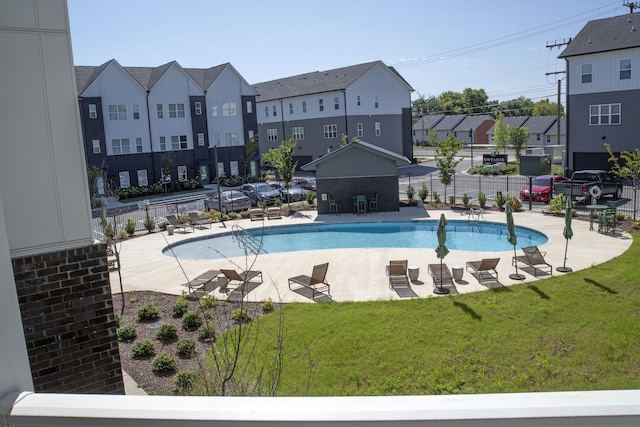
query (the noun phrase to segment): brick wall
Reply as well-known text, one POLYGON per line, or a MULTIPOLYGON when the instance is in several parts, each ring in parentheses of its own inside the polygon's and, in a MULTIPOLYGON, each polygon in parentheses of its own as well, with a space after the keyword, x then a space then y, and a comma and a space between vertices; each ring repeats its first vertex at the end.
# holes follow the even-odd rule
POLYGON ((97 244, 88 246, 20 258, 12 260, 23 325, 34 385, 36 392, 47 392, 117 394, 125 394, 123 384, 106 256, 106 244, 97 244))

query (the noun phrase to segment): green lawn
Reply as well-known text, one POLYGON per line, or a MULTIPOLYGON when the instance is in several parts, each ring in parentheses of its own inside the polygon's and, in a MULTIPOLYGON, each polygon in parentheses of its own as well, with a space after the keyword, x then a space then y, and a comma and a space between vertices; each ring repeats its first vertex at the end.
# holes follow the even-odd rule
MULTIPOLYGON (((571 274, 554 274, 553 278, 477 293, 424 299, 349 303, 289 304, 284 308, 284 333, 282 378, 278 394, 285 396, 443 394, 615 389, 640 389, 640 275, 637 265, 640 254, 640 239, 635 237, 629 251, 608 263, 571 274)), ((251 356, 257 366, 265 366, 272 362, 278 318, 276 313, 261 318, 257 350, 251 356)), ((331 287, 340 287, 337 280, 331 287)))

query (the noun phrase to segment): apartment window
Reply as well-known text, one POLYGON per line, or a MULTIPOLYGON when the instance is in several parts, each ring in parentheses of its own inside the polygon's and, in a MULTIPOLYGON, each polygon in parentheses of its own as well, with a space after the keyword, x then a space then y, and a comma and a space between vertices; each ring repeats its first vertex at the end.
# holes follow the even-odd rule
POLYGON ((292 130, 292 137, 297 141, 304 140, 304 127, 293 127, 292 130))
POLYGON ((276 141, 278 140, 277 129, 267 129, 267 141, 276 141))
POLYGON ((178 104, 169 104, 169 117, 172 118, 184 118, 185 116, 184 105, 185 104, 182 103, 178 104))
POLYGON ((217 167, 217 172, 218 176, 224 176, 225 174, 224 166, 224 162, 218 162, 217 167))
POLYGON ((335 110, 339 110, 340 106, 339 101, 339 97, 334 97, 334 108, 335 110))
POLYGON ((230 173, 232 176, 236 176, 239 175, 239 168, 238 161, 230 161, 230 173))
POLYGON ((307 113, 307 103, 308 102, 304 101, 302 103, 302 111, 303 113, 307 113))
POLYGON ((237 133, 225 133, 224 136, 225 137, 225 141, 224 146, 238 146, 239 144, 239 138, 237 133))
POLYGON ((252 114, 253 110, 252 105, 253 105, 251 101, 247 101, 246 104, 246 110, 248 114, 252 114))
POLYGON ((89 104, 89 118, 92 119, 96 119, 97 117, 97 109, 96 104, 89 104))
POLYGON ((139 105, 137 104, 133 104, 132 108, 133 112, 133 119, 135 120, 139 120, 140 116, 139 109, 139 105))
POLYGON ((205 140, 204 133, 199 133, 197 134, 198 142, 198 146, 204 146, 205 144, 205 140))
POLYGON ((361 104, 361 98, 358 94, 357 99, 357 106, 360 106, 361 104))
POLYGON ((541 140, 541 134, 536 134, 536 140, 539 141, 541 140))
POLYGON ((276 105, 273 105, 272 108, 273 117, 277 117, 277 109, 276 105))
POLYGON ((185 135, 173 135, 175 136, 171 136, 171 142, 172 150, 183 150, 188 148, 187 143, 187 136, 185 135))
POLYGON ((294 110, 293 103, 289 103, 289 114, 292 115, 294 114, 294 110))
POLYGON ((381 126, 380 122, 375 122, 375 134, 376 136, 380 136, 381 134, 381 126))
POLYGON ((215 145, 216 146, 221 146, 221 140, 219 132, 214 135, 215 145))
POLYGON ((163 117, 163 105, 161 104, 157 104, 157 118, 162 119, 163 117))
POLYGON ((109 114, 109 119, 112 120, 126 120, 126 105, 118 104, 120 105, 110 105, 108 106, 109 114))
POLYGON ((127 171, 120 171, 119 174, 120 188, 128 188, 130 187, 130 183, 129 172, 127 171))
POLYGON ((375 109, 379 108, 379 101, 378 96, 375 96, 374 108, 377 108, 375 109))
POLYGON ((114 155, 127 154, 131 153, 130 152, 130 146, 129 139, 127 138, 123 138, 121 139, 112 139, 112 151, 114 155))
POLYGON ((144 170, 137 170, 138 187, 139 186, 147 186, 148 184, 147 169, 142 169, 144 170))
POLYGON ((323 99, 320 99, 319 102, 319 111, 324 111, 324 106, 323 99))
POLYGON ((194 105, 195 114, 197 115, 201 115, 202 113, 202 109, 201 102, 195 102, 194 105))
POLYGON ((166 142, 166 138, 163 136, 161 136, 160 139, 160 151, 166 151, 167 149, 166 142))
POLYGON ((363 131, 363 123, 357 123, 357 136, 359 137, 363 137, 364 132, 363 131))
POLYGON ((326 139, 337 138, 337 126, 336 124, 332 124, 330 125, 324 125, 324 138, 326 139))
POLYGON ((100 141, 99 139, 93 139, 92 142, 93 153, 95 154, 99 154, 101 152, 100 141))
POLYGON ((141 137, 137 137, 136 140, 136 153, 142 153, 143 151, 142 139, 141 137))
POLYGON ((591 83, 592 81, 592 64, 583 64, 581 67, 582 79, 582 83, 591 83))
POLYGON ((549 143, 551 142, 551 138, 550 135, 547 135, 546 138, 546 142, 549 143))
POLYGON ((217 117, 218 113, 217 103, 213 103, 215 104, 212 104, 212 110, 211 108, 212 113, 212 117, 217 117))
POLYGON ((167 184, 171 182, 171 175, 169 171, 169 173, 165 173, 165 170, 161 169, 160 173, 161 175, 161 179, 162 183, 167 184))
POLYGON ((231 140, 232 144, 230 145, 235 146, 239 146, 240 144, 240 142, 239 137, 237 133, 233 133, 231 134, 232 142, 231 140))
POLYGON ((264 107, 265 111, 265 117, 269 117, 269 110, 268 106, 266 106, 264 107))
POLYGON ((631 60, 629 59, 622 59, 624 60, 620 60, 620 80, 630 79, 631 77, 631 60))
POLYGON ((234 102, 225 102, 227 103, 223 103, 222 109, 223 113, 223 116, 235 116, 237 115, 236 108, 236 103, 234 102))
POLYGON ((248 139, 250 139, 254 137, 255 133, 253 130, 249 130, 248 133, 248 139))
POLYGON ((604 104, 600 105, 590 105, 590 125, 619 125, 621 118, 621 104, 604 104))
POLYGON ((183 182, 187 181, 187 167, 185 166, 179 166, 177 167, 178 181, 183 182))

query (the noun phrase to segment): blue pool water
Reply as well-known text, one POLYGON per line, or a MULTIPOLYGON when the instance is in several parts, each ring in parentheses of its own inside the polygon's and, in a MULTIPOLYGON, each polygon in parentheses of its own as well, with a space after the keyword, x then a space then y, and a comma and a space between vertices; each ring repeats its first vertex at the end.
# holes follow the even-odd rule
MULTIPOLYGON (((434 248, 438 245, 436 233, 438 223, 435 219, 425 221, 412 221, 372 223, 319 224, 273 227, 248 231, 258 239, 262 241, 263 252, 274 253, 309 250, 347 248, 434 248)), ((448 221, 446 246, 451 250, 480 251, 504 251, 514 249, 507 240, 507 229, 505 224, 489 223, 470 223, 466 221, 448 221)), ((244 256, 244 249, 232 235, 228 234, 188 240, 171 246, 163 251, 167 256, 173 256, 172 251, 180 259, 220 259, 226 257, 244 256)), ((545 244, 548 239, 544 234, 528 228, 515 226, 518 239, 517 248, 545 244)))

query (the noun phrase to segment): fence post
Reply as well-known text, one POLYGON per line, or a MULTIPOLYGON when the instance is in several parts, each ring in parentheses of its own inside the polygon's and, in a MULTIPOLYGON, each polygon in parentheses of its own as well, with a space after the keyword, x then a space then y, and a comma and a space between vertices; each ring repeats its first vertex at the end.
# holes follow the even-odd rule
POLYGON ((432 173, 429 175, 430 179, 430 200, 432 203, 433 199, 433 175, 432 173))
POLYGON ((453 193, 455 197, 456 194, 456 175, 454 172, 453 179, 453 193))

